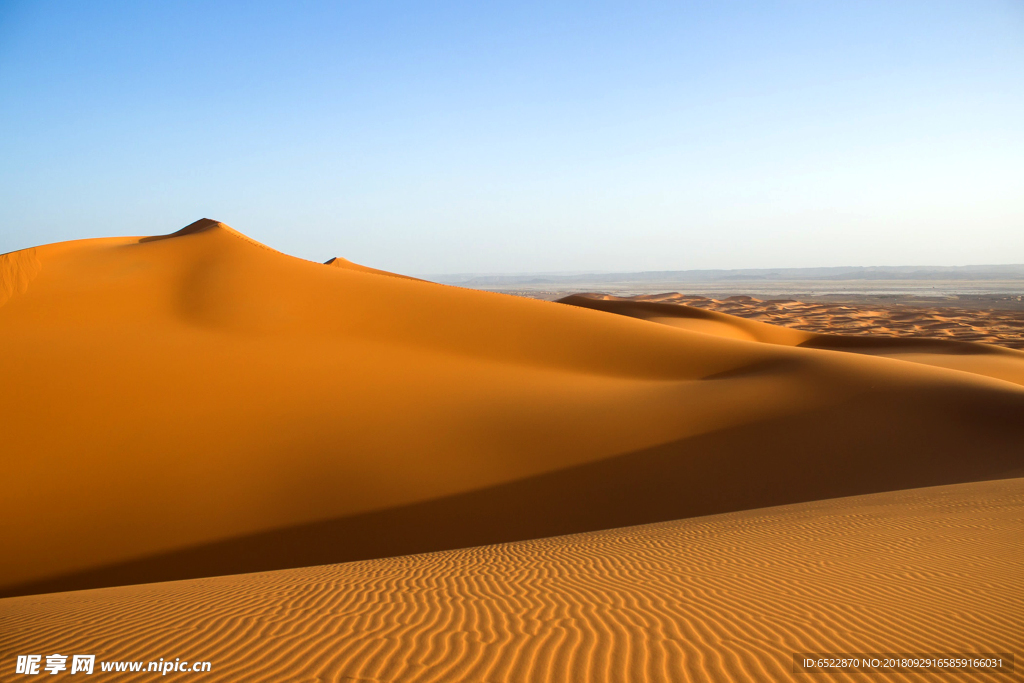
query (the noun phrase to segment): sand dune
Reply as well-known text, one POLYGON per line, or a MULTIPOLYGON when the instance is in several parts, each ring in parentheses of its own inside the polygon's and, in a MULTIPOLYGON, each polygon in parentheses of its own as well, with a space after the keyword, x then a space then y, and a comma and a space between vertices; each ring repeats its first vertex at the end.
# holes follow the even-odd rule
POLYGON ((659 303, 675 303, 815 333, 851 335, 869 335, 873 337, 902 337, 977 342, 1024 350, 1024 312, 1017 310, 991 310, 945 306, 934 308, 904 304, 877 306, 828 302, 808 302, 785 299, 762 300, 749 296, 733 296, 723 299, 669 292, 667 293, 618 298, 605 295, 587 295, 593 297, 659 303))
MULTIPOLYGON (((625 298, 594 294, 566 296, 558 302, 618 314, 716 336, 805 348, 814 348, 885 357, 973 373, 1024 385, 1024 351, 997 345, 921 336, 914 332, 903 337, 886 335, 887 327, 881 327, 880 334, 871 336, 849 333, 862 329, 859 324, 851 331, 844 319, 834 315, 824 316, 828 323, 822 322, 822 327, 832 331, 828 334, 812 332, 799 324, 803 317, 788 318, 785 314, 773 314, 771 324, 762 321, 766 316, 755 312, 765 303, 748 296, 738 296, 719 302, 698 297, 684 297, 677 295, 646 295, 625 298), (679 302, 700 299, 694 303, 710 302, 724 304, 713 308, 692 306, 679 302), (795 322, 795 327, 782 326, 788 322, 795 322)), ((798 305, 795 311, 807 305, 791 302, 798 305)), ((789 308, 788 302, 777 305, 789 308)))
POLYGON ((992 355, 985 346, 945 347, 946 364, 912 358, 761 339, 770 332, 710 318, 744 334, 715 334, 595 310, 468 290, 288 257, 214 221, 202 220, 171 236, 83 240, 4 255, 0 323, 0 431, 8 490, 0 502, 2 547, 18 549, 0 556, 0 594, 11 595, 302 566, 511 541, 873 492, 1024 475, 1024 392, 1013 373, 1019 356, 992 355), (994 361, 986 373, 976 358, 994 361))
MULTIPOLYGON (((1023 652, 1020 616, 1024 611, 1024 478, 870 495, 472 549, 284 571, 0 600, 0 661, 22 652, 93 653, 99 661, 154 661, 162 657, 212 663, 202 680, 291 681, 750 681, 809 680, 807 673, 793 673, 793 652, 1023 652)), ((1013 675, 940 674, 941 680, 1020 680, 1019 668, 1013 675)), ((873 680, 936 680, 937 673, 870 675, 873 680)), ((105 674, 112 680, 134 680, 128 675, 105 674)))

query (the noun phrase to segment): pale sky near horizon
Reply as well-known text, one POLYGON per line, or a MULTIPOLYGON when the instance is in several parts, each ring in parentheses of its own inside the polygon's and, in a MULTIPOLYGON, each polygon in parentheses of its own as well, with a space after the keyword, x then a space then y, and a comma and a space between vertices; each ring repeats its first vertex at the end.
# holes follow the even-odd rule
POLYGON ((101 236, 169 233, 203 216, 218 219, 280 251, 321 262, 333 256, 411 274, 662 270, 860 265, 955 265, 1024 262, 1024 4, 1021 0, 810 2, 547 2, 470 3, 320 2, 0 2, 0 253, 51 242, 101 236))

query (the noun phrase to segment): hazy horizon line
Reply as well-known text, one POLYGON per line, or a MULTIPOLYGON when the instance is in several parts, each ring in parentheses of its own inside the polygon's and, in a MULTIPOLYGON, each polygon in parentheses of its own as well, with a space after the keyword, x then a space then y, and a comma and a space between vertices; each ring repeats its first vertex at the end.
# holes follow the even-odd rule
POLYGON ((579 278, 594 276, 678 275, 685 274, 741 273, 769 275, 783 272, 793 274, 812 271, 822 272, 853 271, 937 271, 952 272, 979 269, 987 271, 994 269, 1021 269, 1020 277, 1024 277, 1024 263, 1000 263, 998 264, 970 264, 949 266, 932 264, 914 265, 870 265, 779 267, 755 268, 694 268, 638 270, 589 270, 555 271, 506 271, 492 272, 482 271, 435 273, 412 273, 418 277, 431 278, 501 278, 546 277, 579 278))

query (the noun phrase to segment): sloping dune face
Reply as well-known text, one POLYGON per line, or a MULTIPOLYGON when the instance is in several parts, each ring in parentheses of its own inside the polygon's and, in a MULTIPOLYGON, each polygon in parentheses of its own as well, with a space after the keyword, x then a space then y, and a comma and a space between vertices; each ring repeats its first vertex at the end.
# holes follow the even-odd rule
MULTIPOLYGON (((465 550, 283 571, 0 600, 0 662, 31 652, 92 653, 101 662, 180 660, 211 663, 203 681, 486 681, 501 682, 770 681, 823 679, 793 671, 793 653, 1017 653, 1016 673, 886 671, 867 680, 1020 680, 1020 653, 1024 647, 1024 565, 1019 561, 1024 530, 1024 479, 1014 479, 870 495, 465 550)), ((856 680, 864 674, 825 674, 824 680, 856 680)))
POLYGON ((21 251, 0 255, 0 307, 13 296, 24 293, 27 289, 29 283, 39 271, 41 265, 36 257, 34 248, 21 251))
POLYGON ((582 308, 461 289, 290 258, 214 221, 203 220, 171 236, 88 240, 46 246, 4 257, 22 272, 0 312, 0 439, 8 488, 0 501, 1 544, 0 592, 11 595, 321 564, 549 536, 869 492, 1013 476, 1024 472, 1024 388, 1003 379, 889 358, 715 335, 582 308))

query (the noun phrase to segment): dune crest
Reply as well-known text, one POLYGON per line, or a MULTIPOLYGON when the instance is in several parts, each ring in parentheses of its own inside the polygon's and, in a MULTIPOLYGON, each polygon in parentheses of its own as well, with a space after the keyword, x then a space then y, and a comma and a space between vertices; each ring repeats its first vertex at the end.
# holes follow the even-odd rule
POLYGON ((203 218, 192 223, 179 230, 169 234, 144 237, 138 238, 138 243, 142 244, 167 240, 179 239, 191 236, 198 236, 204 233, 212 233, 228 235, 273 253, 284 255, 268 246, 244 234, 217 220, 203 218))
POLYGON ((221 229, 238 235, 242 235, 225 224, 212 219, 204 218, 196 221, 170 234, 139 238, 140 243, 150 242, 186 236, 203 232, 214 229, 221 229))
MULTIPOLYGON (((46 483, 14 487, 0 499, 0 516, 20 523, 0 526, 0 546, 19 549, 0 560, 0 596, 285 568, 511 541, 871 492, 1024 475, 1024 388, 1000 378, 931 364, 761 340, 758 336, 793 333, 747 325, 738 339, 596 310, 451 287, 286 256, 215 221, 203 220, 170 237, 83 240, 37 248, 40 267, 28 288, 0 309, 0 420, 3 468, 11 481, 46 483)), ((943 357, 966 363, 997 356, 954 352, 943 357)))
POLYGON ((325 265, 361 272, 423 282, 424 281, 417 278, 377 269, 357 264, 340 257, 334 257, 325 262, 325 265))

